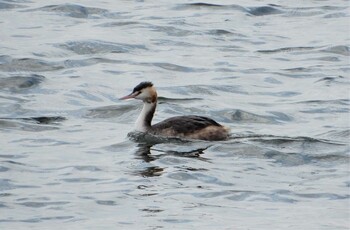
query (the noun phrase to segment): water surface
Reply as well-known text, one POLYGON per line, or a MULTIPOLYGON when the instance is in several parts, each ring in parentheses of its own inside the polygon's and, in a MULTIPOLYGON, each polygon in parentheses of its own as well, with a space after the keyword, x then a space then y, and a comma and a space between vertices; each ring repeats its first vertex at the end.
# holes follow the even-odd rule
POLYGON ((347 229, 349 225, 349 138, 350 134, 349 101, 349 6, 347 1, 314 1, 301 3, 293 1, 211 1, 207 2, 185 1, 76 1, 72 3, 61 1, 5 1, 0 2, 1 53, 0 58, 0 162, 0 228, 5 229, 111 229, 306 229, 347 229), (232 129, 232 136, 228 141, 216 142, 172 140, 136 134, 129 135, 141 106, 138 101, 118 101, 120 97, 129 93, 136 84, 146 80, 154 82, 160 96, 155 121, 178 115, 195 114, 209 116, 232 129))

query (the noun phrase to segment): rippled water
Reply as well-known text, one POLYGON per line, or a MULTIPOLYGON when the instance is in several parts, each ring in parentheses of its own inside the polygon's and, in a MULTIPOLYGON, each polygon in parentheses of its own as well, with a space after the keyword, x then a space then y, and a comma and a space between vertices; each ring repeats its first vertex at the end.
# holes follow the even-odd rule
POLYGON ((206 2, 186 1, 77 1, 73 4, 62 1, 48 1, 6 0, 0 2, 0 55, 0 146, 0 228, 6 229, 187 229, 347 229, 349 225, 349 139, 350 133, 349 104, 349 6, 347 1, 234 1, 210 1, 206 2), (141 104, 137 101, 119 101, 118 98, 128 93, 135 85, 144 80, 154 81, 160 96, 155 121, 176 115, 197 114, 209 116, 231 128, 233 137, 223 142, 213 142, 173 140, 134 134, 129 135, 141 104))

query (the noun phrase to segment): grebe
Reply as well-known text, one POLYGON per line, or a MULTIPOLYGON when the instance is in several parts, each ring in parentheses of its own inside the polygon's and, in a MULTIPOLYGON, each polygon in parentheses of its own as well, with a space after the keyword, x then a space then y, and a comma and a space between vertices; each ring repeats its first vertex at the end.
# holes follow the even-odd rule
POLYGON ((142 100, 144 104, 141 112, 136 122, 136 131, 142 132, 146 132, 151 134, 169 137, 176 137, 193 139, 210 140, 212 141, 217 140, 224 140, 228 138, 229 134, 229 129, 219 124, 215 121, 207 117, 191 115, 189 116, 178 116, 170 118, 151 126, 152 119, 157 105, 157 92, 152 82, 142 82, 137 85, 129 95, 119 98, 123 100, 132 98, 142 100))

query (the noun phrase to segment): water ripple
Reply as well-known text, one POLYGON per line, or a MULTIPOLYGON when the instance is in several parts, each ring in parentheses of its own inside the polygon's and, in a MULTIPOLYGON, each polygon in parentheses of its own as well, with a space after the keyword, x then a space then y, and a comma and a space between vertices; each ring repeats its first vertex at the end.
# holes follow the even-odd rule
POLYGON ((338 45, 340 46, 333 46, 322 49, 321 51, 328 53, 338 54, 341 55, 346 56, 350 56, 350 47, 348 46, 342 45, 338 45))
POLYGON ((294 119, 290 116, 286 114, 279 112, 270 112, 275 116, 263 116, 248 112, 241 110, 236 110, 232 112, 230 112, 232 121, 236 122, 249 123, 275 123, 284 122, 288 121, 289 122, 293 120, 294 119))
POLYGON ((159 67, 166 70, 181 72, 206 72, 207 70, 203 68, 199 68, 187 67, 174 64, 168 63, 152 63, 152 65, 159 67))
POLYGON ((282 10, 277 8, 277 5, 270 5, 270 6, 252 7, 248 8, 248 13, 249 13, 255 16, 263 16, 275 14, 280 14, 284 12, 282 10))
POLYGON ((35 218, 19 220, 20 222, 31 223, 39 223, 45 221, 45 222, 48 221, 55 221, 55 220, 59 221, 72 219, 76 218, 73 216, 55 216, 51 217, 47 217, 35 218))
POLYGON ((211 10, 217 10, 228 9, 245 10, 245 8, 241 6, 237 5, 225 5, 206 3, 201 2, 197 2, 195 3, 184 4, 180 4, 174 9, 179 10, 204 10, 202 9, 211 10))
POLYGON ((9 190, 17 189, 22 188, 28 189, 33 188, 40 188, 40 186, 28 185, 22 185, 14 183, 12 180, 6 179, 0 179, 0 190, 1 192, 9 190))
POLYGON ((102 9, 101 8, 87 7, 81 5, 75 4, 61 4, 59 5, 50 5, 35 9, 35 11, 43 11, 57 13, 62 15, 65 16, 76 18, 89 18, 104 17, 107 13, 108 15, 108 10, 102 9))
POLYGON ((225 5, 206 3, 199 2, 197 3, 192 3, 180 5, 176 7, 176 9, 189 10, 199 10, 203 9, 218 10, 237 10, 255 16, 262 16, 274 14, 278 14, 283 13, 283 11, 277 7, 280 7, 276 5, 272 5, 253 7, 243 7, 239 5, 233 5, 235 4, 229 5, 225 5))
POLYGON ((276 49, 266 50, 258 50, 257 52, 266 54, 283 53, 291 52, 306 51, 314 50, 318 48, 319 47, 310 47, 304 46, 306 47, 285 47, 276 49))
POLYGON ((28 201, 28 202, 17 203, 20 205, 28 207, 36 208, 40 208, 50 206, 59 206, 67 204, 69 204, 69 202, 32 202, 28 201))
POLYGON ((45 80, 45 77, 41 75, 33 74, 32 74, 28 76, 13 76, 5 78, 0 78, 0 88, 3 89, 9 89, 12 91, 18 91, 29 88, 35 87, 37 86, 45 80))
POLYGON ((2 55, 4 56, 0 56, 0 69, 1 71, 14 72, 24 71, 33 72, 39 72, 52 71, 59 70, 64 68, 64 66, 58 63, 45 61, 43 60, 32 58, 12 58, 9 56, 2 55))
POLYGON ((34 121, 34 123, 32 122, 21 122, 22 119, 20 119, 14 118, 16 119, 10 118, 11 119, 4 118, 0 118, 0 129, 5 130, 21 130, 31 132, 39 132, 58 129, 58 127, 50 125, 40 125, 40 120, 38 121, 32 120, 30 117, 28 121, 34 121))
MULTIPOLYGON (((0 10, 5 10, 14 9, 21 8, 25 8, 26 6, 18 4, 11 3, 1 2, 0 3, 0 10)), ((10 0, 9 2, 11 2, 10 0)))
POLYGON ((114 53, 127 53, 132 51, 136 49, 146 49, 145 46, 141 45, 133 45, 117 43, 103 41, 93 40, 80 41, 82 40, 78 41, 73 41, 67 42, 63 44, 58 44, 56 45, 57 47, 69 50, 75 53, 80 55, 93 54, 114 53))

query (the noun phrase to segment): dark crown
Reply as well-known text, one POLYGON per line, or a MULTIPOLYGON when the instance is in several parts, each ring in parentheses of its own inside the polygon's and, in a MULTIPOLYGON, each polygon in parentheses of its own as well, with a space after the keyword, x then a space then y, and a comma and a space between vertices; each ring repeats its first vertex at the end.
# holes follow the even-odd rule
POLYGON ((133 90, 133 93, 138 91, 142 91, 141 90, 148 87, 152 87, 154 85, 152 84, 154 83, 150 82, 146 81, 148 82, 142 82, 136 86, 133 90))

